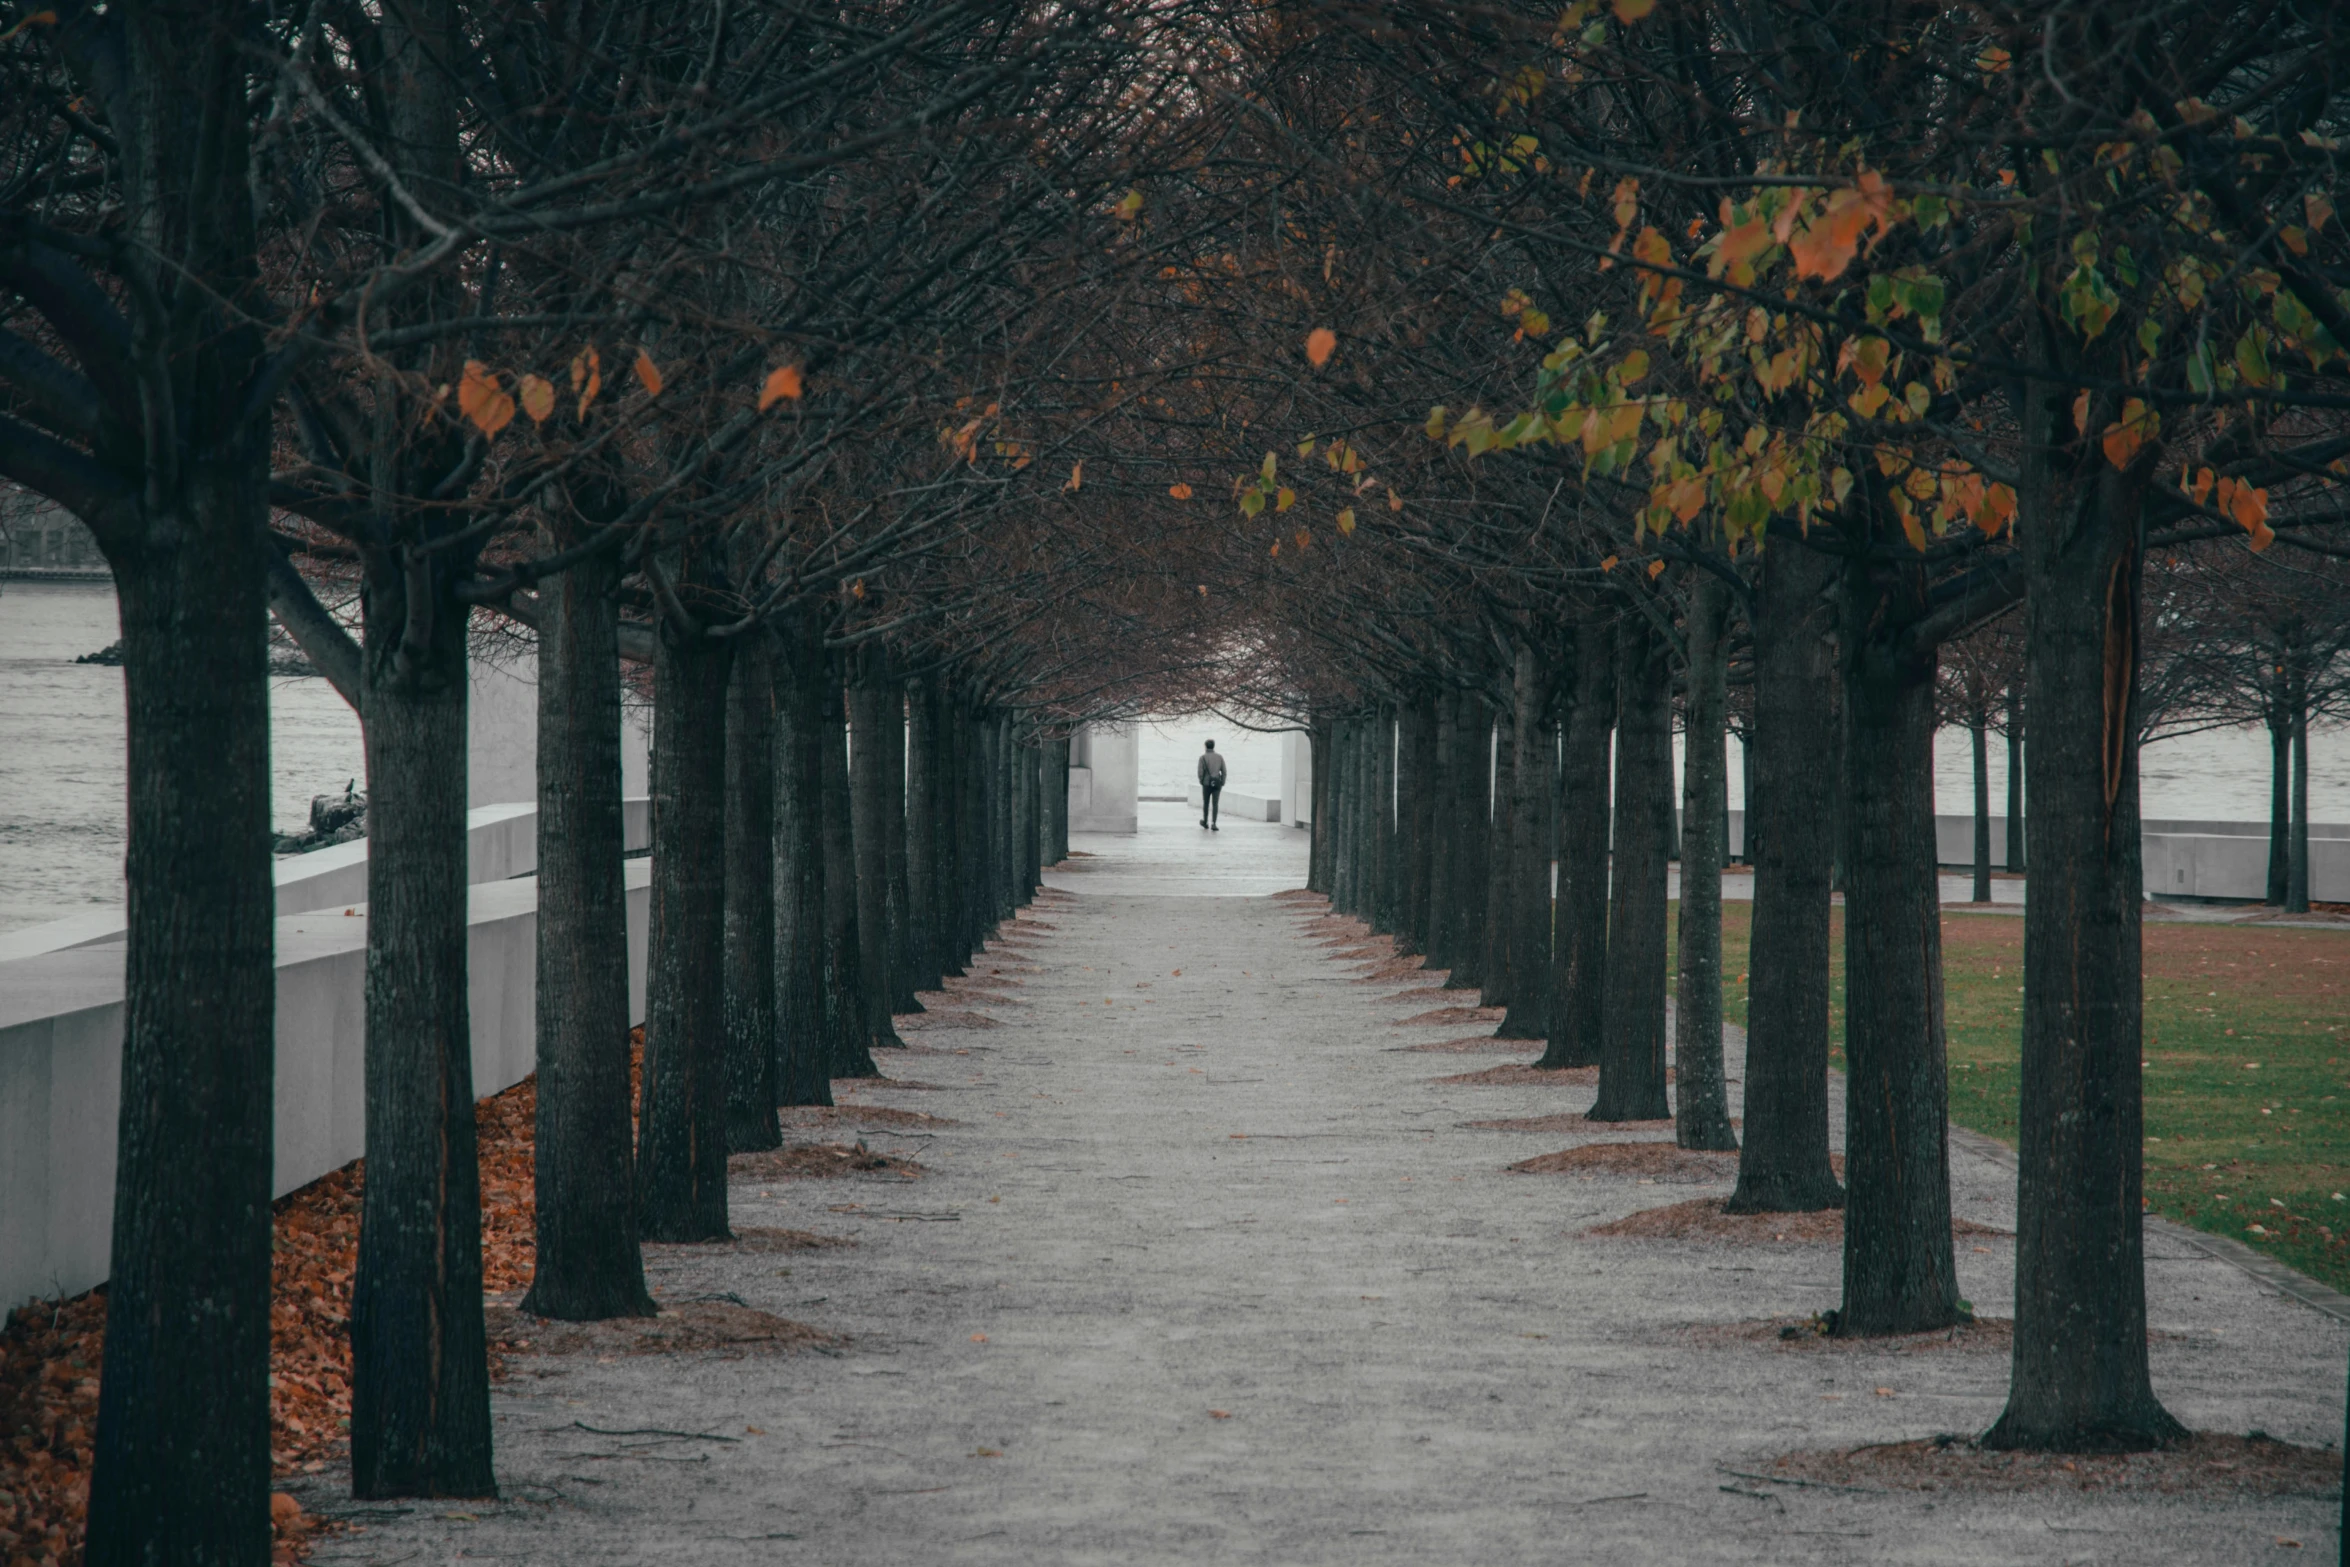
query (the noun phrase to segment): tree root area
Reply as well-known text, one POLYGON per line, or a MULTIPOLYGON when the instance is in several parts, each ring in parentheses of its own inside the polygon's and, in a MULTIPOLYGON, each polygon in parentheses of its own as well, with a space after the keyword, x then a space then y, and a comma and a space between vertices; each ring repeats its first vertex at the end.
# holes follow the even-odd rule
MULTIPOLYGON (((1637 1131, 1673 1131, 1675 1124, 1671 1119, 1624 1121, 1592 1121, 1582 1113, 1559 1113, 1549 1115, 1508 1119, 1482 1120, 1461 1123, 1464 1128, 1529 1133, 1595 1133, 1612 1134, 1637 1131)), ((1409 1047, 1417 1050, 1432 1047, 1409 1047)))
MULTIPOLYGON (((1501 1007, 1468 1006, 1464 1005, 1438 1008, 1395 1021, 1395 1027, 1460 1025, 1478 1022, 1500 1022, 1506 1015, 1506 1009, 1501 1007)), ((1539 1045, 1542 1041, 1527 1041, 1528 1045, 1539 1045)))
MULTIPOLYGON (((894 1026, 902 1033, 948 1030, 988 1030, 1003 1026, 997 1019, 975 1011, 960 1009, 935 1008, 920 1014, 898 1014, 893 1019, 894 1026)), ((1004 997, 994 1004, 1021 1005, 1004 997)))
POLYGON ((717 1352, 735 1355, 780 1353, 835 1346, 843 1342, 838 1336, 731 1300, 714 1298, 665 1304, 657 1317, 612 1319, 594 1322, 565 1322, 529 1316, 508 1302, 491 1303, 486 1309, 486 1325, 493 1353, 502 1356, 622 1356, 717 1352))
POLYGON ((1540 1052, 1544 1041, 1504 1039, 1488 1034, 1481 1034, 1390 1048, 1400 1052, 1455 1054, 1505 1053, 1523 1055, 1540 1052))
MULTIPOLYGON (((1568 1174, 1590 1177, 1632 1176, 1663 1182, 1711 1182, 1736 1178, 1738 1157, 1735 1153, 1688 1150, 1669 1142, 1661 1141, 1588 1144, 1516 1162, 1506 1168, 1517 1173, 1568 1174)), ((1643 1123, 1609 1123, 1618 1127, 1643 1123)))
POLYGON ((834 1143, 799 1144, 777 1149, 736 1154, 729 1157, 729 1176, 740 1179, 818 1179, 856 1176, 887 1177, 910 1181, 926 1173, 924 1167, 911 1159, 870 1150, 861 1143, 853 1145, 834 1143))
POLYGON ((766 1254, 853 1247, 859 1243, 852 1237, 786 1228, 738 1225, 732 1228, 732 1242, 670 1245, 647 1242, 642 1245, 647 1257, 728 1251, 752 1254, 766 1254))
POLYGON ((1596 1066, 1553 1069, 1541 1069, 1531 1065, 1513 1063, 1489 1068, 1480 1071, 1436 1078, 1431 1081, 1438 1085, 1483 1086, 1583 1086, 1596 1084, 1599 1070, 1596 1066))
POLYGON ((2131 1454, 2053 1454, 1985 1451, 1968 1439, 1949 1436, 1839 1450, 1799 1451, 1757 1464, 1756 1472, 1771 1479, 1867 1490, 1984 1493, 2058 1492, 2185 1496, 2219 1500, 2296 1495, 2339 1495, 2343 1458, 2338 1452, 2274 1440, 2256 1432, 2243 1436, 2199 1431, 2178 1448, 2131 1454))
POLYGON ((1976 1352, 2005 1356, 2012 1352, 2013 1324, 2009 1318, 1975 1318, 1946 1329, 1868 1338, 1831 1337, 1825 1318, 1784 1316, 1758 1320, 1694 1325, 1684 1330, 1685 1339, 1700 1344, 1757 1344, 1789 1352, 1850 1353, 1895 1353, 1976 1352))
MULTIPOLYGON (((1806 1244, 1842 1244, 1845 1218, 1841 1210, 1789 1213, 1727 1214, 1720 1200, 1706 1198, 1645 1210, 1589 1228, 1583 1234, 1594 1237, 1675 1240, 1735 1245, 1806 1244)), ((1964 1219, 1953 1219, 1952 1233, 1964 1237, 2006 1237, 2011 1233, 1964 1219)), ((1704 1154, 1691 1157, 1727 1160, 1730 1173, 1735 1175, 1735 1154, 1704 1154)))
POLYGON ((785 1127, 823 1129, 862 1125, 926 1129, 947 1128, 961 1124, 955 1120, 922 1112, 877 1105, 850 1104, 829 1106, 796 1106, 778 1110, 779 1119, 785 1127))

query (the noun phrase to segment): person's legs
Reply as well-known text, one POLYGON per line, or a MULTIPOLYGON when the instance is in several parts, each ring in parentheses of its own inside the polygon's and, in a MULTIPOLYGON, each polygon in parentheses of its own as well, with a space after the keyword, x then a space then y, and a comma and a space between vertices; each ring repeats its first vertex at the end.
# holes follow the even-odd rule
POLYGON ((1204 794, 1206 818, 1206 824, 1212 830, 1219 830, 1220 812, 1219 808, 1221 785, 1206 789, 1204 794))

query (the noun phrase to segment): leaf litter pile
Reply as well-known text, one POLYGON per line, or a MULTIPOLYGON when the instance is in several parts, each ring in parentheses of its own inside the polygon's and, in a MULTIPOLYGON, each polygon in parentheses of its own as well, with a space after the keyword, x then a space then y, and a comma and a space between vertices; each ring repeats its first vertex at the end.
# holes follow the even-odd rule
POLYGON ((2275 1440, 2257 1431, 2240 1436, 2200 1431, 2174 1448, 2131 1454, 2063 1454, 1990 1451, 1952 1435, 1849 1449, 1796 1452, 1771 1460, 1755 1478, 1836 1487, 1891 1491, 1955 1491, 1973 1493, 2063 1492, 2130 1495, 2196 1496, 2217 1499, 2338 1494, 2342 1478, 2341 1453, 2275 1440))

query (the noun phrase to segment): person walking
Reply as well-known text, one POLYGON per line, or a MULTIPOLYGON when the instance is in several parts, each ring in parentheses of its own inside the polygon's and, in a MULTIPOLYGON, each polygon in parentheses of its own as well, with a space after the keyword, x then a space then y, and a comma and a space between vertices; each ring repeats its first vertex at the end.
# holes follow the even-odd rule
POLYGON ((1203 811, 1200 825, 1207 830, 1218 830, 1219 798, 1226 776, 1226 760, 1215 750, 1215 742, 1211 739, 1205 742, 1205 749, 1197 764, 1197 776, 1202 789, 1203 811))

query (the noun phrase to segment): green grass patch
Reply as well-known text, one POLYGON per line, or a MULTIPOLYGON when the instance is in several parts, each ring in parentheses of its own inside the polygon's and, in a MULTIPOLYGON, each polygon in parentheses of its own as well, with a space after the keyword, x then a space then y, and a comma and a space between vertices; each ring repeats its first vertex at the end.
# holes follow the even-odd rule
MULTIPOLYGON (((2145 927, 2145 1190, 2153 1211, 2199 1229, 2237 1239, 2336 1289, 2350 1291, 2350 1010, 2350 932, 2234 925, 2151 924, 2145 927)), ((2023 921, 2016 916, 1944 911, 1943 934, 1952 1120, 2014 1147, 2018 1123, 2023 921)), ((1750 904, 1736 903, 1724 909, 1725 1014, 1746 1021, 1750 904)), ((1831 1039, 1841 1036, 1843 910, 1837 909, 1832 944, 1831 1039)))

